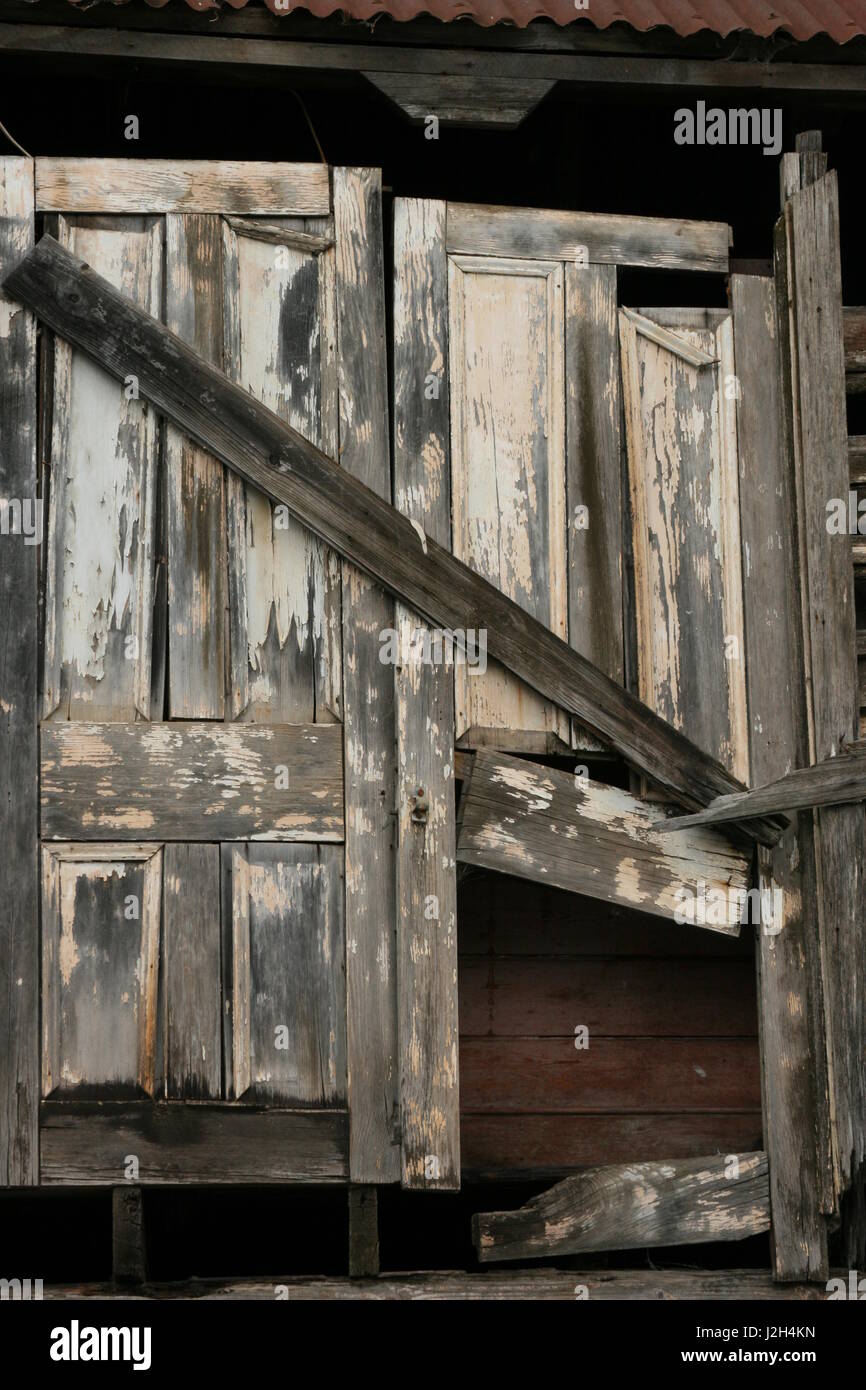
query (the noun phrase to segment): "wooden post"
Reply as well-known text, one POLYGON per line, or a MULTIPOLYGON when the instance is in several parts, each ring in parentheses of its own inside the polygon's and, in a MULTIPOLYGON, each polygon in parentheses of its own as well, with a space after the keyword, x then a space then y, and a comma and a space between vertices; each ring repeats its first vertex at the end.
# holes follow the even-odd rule
MULTIPOLYGON (((36 317, 0 292, 0 594, 4 631, 0 664, 0 839, 4 861, 4 879, 0 902, 0 1165, 0 1186, 32 1186, 39 1180, 38 1113, 40 1090, 39 1035, 39 942, 37 724, 37 559, 42 541, 41 508, 37 501, 36 317)), ((0 274, 5 274, 32 248, 34 237, 34 189, 32 160, 21 157, 0 158, 0 274)))
POLYGON ((142 1188, 133 1185, 112 1188, 112 1267, 114 1283, 133 1285, 145 1283, 147 1275, 142 1188))
POLYGON ((380 1268, 378 1222, 378 1195, 376 1186, 350 1186, 348 1193, 349 1225, 349 1274, 351 1278, 372 1278, 378 1276, 380 1268))

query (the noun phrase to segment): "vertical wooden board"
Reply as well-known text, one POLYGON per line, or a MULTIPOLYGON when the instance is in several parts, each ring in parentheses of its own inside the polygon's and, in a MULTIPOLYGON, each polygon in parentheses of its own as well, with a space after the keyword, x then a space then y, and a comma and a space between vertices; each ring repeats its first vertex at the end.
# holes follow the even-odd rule
POLYGON ((43 943, 42 966, 43 1010, 43 1097, 110 1100, 154 1096, 156 1082, 157 998, 163 852, 158 845, 59 846, 43 849, 43 943))
MULTIPOLYGON (((0 821, 5 869, 0 911, 0 1059, 0 1186, 31 1186, 38 1181, 39 1026, 38 780, 37 767, 37 564, 42 533, 37 502, 37 465, 36 324, 34 316, 0 293, 0 523, 0 600, 7 639, 0 646, 0 821)), ((0 274, 5 275, 31 248, 34 238, 33 163, 26 158, 4 157, 0 159, 0 274)))
MULTIPOLYGON (((158 423, 151 407, 135 398, 136 382, 116 383, 84 354, 58 338, 54 356, 54 393, 48 547, 43 717, 115 721, 150 718, 153 609, 153 541, 157 477, 158 423)), ((163 219, 83 217, 60 222, 61 239, 71 250, 154 317, 161 317, 163 291, 163 219)))
MULTIPOLYGON (((358 1183, 392 1183, 400 1177, 396 969, 395 842, 396 737, 393 669, 379 661, 382 634, 394 629, 394 600, 351 565, 342 564, 343 715, 344 726, 348 1072, 351 1180, 358 1183)), ((334 176, 340 425, 339 459, 343 467, 386 499, 390 499, 389 434, 380 171, 369 169, 335 169, 334 176)))
POLYGON ((121 1187, 115 1187, 112 1191, 112 1276, 116 1284, 139 1285, 145 1282, 147 1275, 145 1224, 143 1205, 143 1195, 141 1187, 132 1185, 121 1187))
POLYGON ((265 1103, 325 1107, 346 1104, 345 947, 343 919, 343 851, 335 846, 223 845, 224 891, 224 948, 227 1027, 229 1098, 265 1103))
MULTIPOLYGON (((400 1043, 403 1185, 408 1188, 457 1189, 460 1183, 458 1049, 455 801, 454 794, 454 672, 445 643, 438 651, 431 631, 410 609, 397 604, 398 659, 396 678, 398 774, 397 931, 398 1021, 400 1043)), ((437 544, 450 544, 448 391, 444 376, 448 353, 448 270, 445 250, 446 208, 443 203, 399 199, 395 207, 394 379, 395 385, 395 488, 399 505, 437 544), (431 396, 426 387, 431 375, 439 380, 440 392, 431 396)))
MULTIPOLYGON (((169 717, 187 719, 224 718, 225 672, 226 544, 224 467, 172 425, 165 426, 168 590, 169 717)), ((223 367, 223 339, 221 279, 222 241, 221 220, 211 214, 167 214, 166 219, 166 325, 216 366, 223 367)))
MULTIPOLYGON (((564 639, 568 633, 566 568, 563 266, 559 262, 449 256, 449 375, 454 553, 564 639)), ((531 691, 496 662, 484 672, 462 665, 455 670, 456 728, 458 738, 475 728, 546 731, 570 745, 569 717, 531 691)))
POLYGON ((648 337, 627 314, 620 310, 620 332, 634 545, 639 688, 641 699, 745 782, 748 778, 743 626, 732 330, 729 316, 717 329, 662 331, 673 347, 648 337), (696 367, 682 355, 696 349, 712 361, 696 367))
MULTIPOLYGON (((776 850, 758 850, 759 885, 765 895, 781 890, 781 919, 760 924, 756 940, 765 1146, 768 1150, 774 1273, 779 1280, 827 1278, 827 1234, 821 1212, 832 1176, 829 1148, 819 942, 811 816, 799 816, 776 850)), ((739 274, 731 279, 738 403, 741 531, 751 773, 755 785, 763 785, 807 761, 808 743, 802 651, 794 489, 782 427, 781 362, 773 280, 739 274)))
MULTIPOLYGON (((287 511, 232 474, 227 478, 229 589, 231 648, 231 717, 259 722, 332 722, 339 714, 339 564, 334 555, 287 511)), ((223 219, 226 372, 305 437, 332 456, 337 454, 336 343, 333 248, 311 249, 294 244, 298 218, 268 224, 270 235, 257 235, 254 227, 223 219)), ((300 225, 312 231, 320 221, 306 218, 300 225)))
POLYGON ((210 844, 167 843, 164 849, 163 963, 165 1042, 165 1095, 167 1100, 202 1100, 221 1098, 220 859, 218 846, 210 844))

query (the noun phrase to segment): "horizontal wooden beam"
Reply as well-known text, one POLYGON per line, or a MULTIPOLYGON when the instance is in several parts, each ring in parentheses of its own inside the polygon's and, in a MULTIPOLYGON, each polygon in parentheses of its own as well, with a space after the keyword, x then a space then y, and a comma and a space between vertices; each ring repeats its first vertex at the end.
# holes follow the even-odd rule
POLYGON ((462 819, 457 848, 457 861, 496 870, 671 919, 690 897, 697 903, 703 882, 706 893, 723 893, 730 909, 723 922, 695 922, 735 936, 739 933, 742 896, 749 888, 750 860, 726 840, 711 833, 683 834, 676 841, 664 840, 657 830, 665 812, 620 789, 501 754, 484 751, 476 754, 470 782, 461 806, 462 819))
POLYGON ((342 727, 332 724, 304 726, 200 722, 90 724, 50 720, 41 726, 41 795, 43 840, 135 840, 154 835, 161 841, 273 840, 278 841, 342 841, 343 831, 342 727))
POLYGON ((553 81, 515 78, 484 78, 477 75, 421 74, 410 72, 380 72, 370 71, 367 78, 414 122, 422 123, 433 113, 442 124, 490 129, 515 129, 554 87, 553 81))
MULTIPOLYGON (((47 235, 4 281, 5 292, 34 309, 46 324, 91 356, 121 382, 135 375, 142 396, 170 421, 248 481, 279 502, 334 549, 378 581, 429 622, 455 633, 485 630, 490 655, 566 711, 691 810, 705 805, 717 795, 744 788, 720 765, 501 592, 425 534, 419 523, 402 514, 328 457, 58 243, 47 235)), ((777 830, 754 820, 746 833, 775 842, 777 830)))
POLYGON ((848 436, 849 479, 852 485, 862 484, 866 483, 866 436, 848 436))
POLYGON ((42 1185, 117 1186, 125 1181, 129 1154, 138 1158, 137 1184, 322 1183, 348 1180, 348 1114, 340 1110, 306 1110, 286 1111, 231 1105, 211 1105, 187 1103, 74 1105, 44 1101, 40 1109, 40 1168, 42 1185))
POLYGON ((36 211, 116 213, 120 214, 173 212, 254 215, 328 216, 330 209, 329 171, 326 165, 230 161, 40 157, 35 160, 36 211))
POLYGON ((816 765, 795 770, 774 782, 752 790, 719 798, 703 811, 687 816, 671 818, 662 828, 662 834, 690 828, 730 823, 753 814, 760 816, 830 805, 839 805, 866 800, 866 743, 862 741, 846 747, 840 755, 816 765))
POLYGON ((620 1165, 589 1169, 567 1179, 515 1211, 476 1214, 473 1218, 473 1239, 480 1262, 559 1256, 584 1252, 738 1240, 770 1229, 767 1155, 755 1152, 688 1160, 620 1165))
POLYGON ((614 215, 456 203, 448 203, 446 241, 449 253, 480 253, 494 256, 544 258, 631 266, 723 272, 728 270, 730 227, 725 223, 614 215))

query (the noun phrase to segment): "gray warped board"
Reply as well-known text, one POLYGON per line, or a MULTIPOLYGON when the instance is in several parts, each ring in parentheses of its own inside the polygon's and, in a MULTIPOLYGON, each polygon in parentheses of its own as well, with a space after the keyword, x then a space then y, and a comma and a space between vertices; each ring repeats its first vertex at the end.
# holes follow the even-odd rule
POLYGON ((705 922, 709 928, 738 936, 740 916, 734 895, 750 889, 749 859, 721 836, 709 831, 682 832, 675 842, 655 829, 664 813, 623 790, 490 751, 477 753, 469 791, 465 794, 457 854, 458 861, 515 875, 668 918, 686 906, 689 894, 696 905, 704 883, 706 893, 725 893, 729 909, 720 923, 705 922))
MULTIPOLYGON (((32 1186, 38 1181, 39 1014, 39 919, 37 703, 38 627, 37 604, 39 542, 42 538, 37 499, 37 337, 34 317, 0 291, 0 462, 3 498, 0 502, 0 594, 4 631, 0 664, 0 831, 4 864, 4 887, 0 901, 0 1027, 0 1186, 32 1186), (16 521, 15 504, 22 510, 16 521)), ((32 246, 34 234, 32 162, 22 157, 0 157, 0 270, 5 274, 32 246)))
POLYGON ((163 849, 157 843, 89 846, 71 845, 43 848, 43 1010, 43 1095, 82 1099, 130 1099, 155 1094, 157 1077, 157 1002, 163 849))
MULTIPOLYGON (((124 386, 106 379, 86 355, 60 339, 54 347, 53 425, 50 449, 50 492, 47 549, 43 700, 43 718, 121 720, 150 717, 153 602, 153 552, 158 444, 157 420, 152 408, 139 398, 131 366, 124 386)), ((60 240, 150 313, 160 315, 163 297, 163 224, 160 218, 121 217, 60 219, 60 240)))
MULTIPOLYGON (((230 641, 230 717, 262 723, 333 722, 340 708, 340 569, 338 557, 281 505, 276 505, 261 491, 229 473, 226 484, 228 528, 227 547, 230 641)), ((223 290, 224 354, 228 374, 306 439, 336 458, 338 450, 337 342, 333 226, 330 219, 284 218, 263 225, 249 219, 221 218, 222 245, 209 266, 208 298, 223 290)))
POLYGON ((704 328, 673 330, 626 309, 620 309, 620 335, 633 532, 639 692, 643 701, 680 729, 688 728, 691 738, 743 781, 749 776, 738 492, 732 320, 729 315, 714 331, 704 328))
POLYGON ((768 1160, 763 1152, 744 1154, 595 1168, 570 1177, 515 1211, 477 1214, 473 1219, 473 1238, 480 1261, 551 1257, 584 1252, 737 1240, 769 1230, 768 1160))
POLYGON ((491 256, 547 258, 564 261, 727 272, 730 230, 727 224, 537 209, 516 209, 511 207, 448 203, 447 246, 449 253, 469 252, 491 256))
POLYGON ((289 1106, 342 1107, 346 1097, 346 993, 342 847, 327 845, 226 845, 222 846, 223 878, 224 1055, 227 1096, 233 1100, 289 1106))
POLYGON ((329 177, 327 166, 262 162, 42 157, 35 160, 36 210, 75 213, 192 213, 326 216, 330 210, 329 177))
POLYGON ((40 1109, 41 1161, 40 1176, 43 1185, 113 1186, 123 1181, 129 1154, 138 1157, 140 1184, 342 1183, 347 1182, 348 1116, 341 1110, 289 1110, 254 1107, 176 1103, 87 1105, 47 1102, 40 1109))
POLYGON ((704 811, 689 816, 672 818, 664 829, 668 832, 689 826, 728 823, 750 815, 759 815, 855 802, 866 800, 866 747, 852 745, 844 748, 840 755, 810 767, 796 769, 776 781, 749 791, 718 798, 704 811))
MULTIPOLYGON (((689 808, 705 805, 714 795, 742 788, 717 762, 443 548, 421 534, 414 524, 165 330, 48 236, 3 280, 5 291, 35 310, 51 327, 82 347, 115 378, 134 366, 145 395, 169 418, 240 474, 301 518, 318 535, 427 619, 450 629, 487 627, 492 655, 545 696, 577 716, 588 729, 689 808)), ((744 832, 761 842, 776 843, 778 828, 755 820, 744 832)))
POLYGON ((135 839, 150 833, 162 840, 268 839, 272 840, 343 840, 343 785, 340 726, 234 725, 174 722, 122 724, 44 723, 41 754, 42 834, 47 839, 135 839))

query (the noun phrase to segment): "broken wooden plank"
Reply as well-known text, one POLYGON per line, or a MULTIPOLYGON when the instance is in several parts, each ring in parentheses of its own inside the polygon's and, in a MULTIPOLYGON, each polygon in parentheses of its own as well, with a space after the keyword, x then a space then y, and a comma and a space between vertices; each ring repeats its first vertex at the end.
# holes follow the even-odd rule
MULTIPOLYGON (((623 306, 619 312, 632 325, 640 335, 661 346, 693 367, 713 366, 718 358, 698 345, 690 342, 680 333, 674 333, 662 324, 623 306)), ((684 322, 681 327, 694 330, 694 323, 684 322)))
POLYGON ((162 929, 165 1098, 172 1100, 219 1100, 222 1095, 221 1052, 222 1009, 220 969, 220 852, 216 844, 167 843, 163 854, 163 908, 162 929))
POLYGON ((164 1184, 345 1183, 348 1176, 348 1116, 342 1110, 285 1110, 224 1104, 216 1105, 178 1103, 85 1105, 47 1102, 40 1107, 41 1162, 40 1171, 42 1185, 114 1186, 123 1178, 130 1154, 137 1158, 139 1184, 164 1184))
POLYGON ((624 790, 492 752, 478 752, 463 809, 457 860, 497 870, 669 918, 675 917, 737 936, 744 907, 742 896, 749 887, 749 859, 725 840, 706 831, 686 832, 676 844, 658 833, 657 824, 664 814, 624 790), (714 905, 713 913, 700 909, 701 882, 714 905))
POLYGON ((674 1162, 657 1162, 589 1169, 562 1182, 515 1211, 476 1214, 473 1218, 473 1241, 480 1261, 552 1257, 583 1252, 737 1240, 766 1231, 770 1224, 767 1162, 765 1153, 757 1152, 674 1162))
POLYGON ((448 203, 447 251, 509 257, 542 257, 581 264, 594 263, 727 272, 730 231, 727 224, 537 209, 516 209, 512 207, 448 203))
POLYGON ((687 816, 671 818, 664 827, 663 833, 698 825, 710 825, 734 822, 753 813, 758 816, 818 807, 844 804, 866 800, 866 748, 861 744, 842 749, 839 756, 810 767, 797 769, 773 783, 744 792, 718 798, 704 811, 687 816))
MULTIPOLYGON (((379 661, 382 633, 394 627, 394 599, 353 564, 342 562, 343 721, 346 845, 345 853, 347 1026, 350 1168, 353 1183, 397 1182, 400 1174, 399 1071, 397 1020, 395 816, 396 740, 393 670, 379 661)), ((359 480, 387 504, 391 497, 381 173, 374 169, 335 169, 334 198, 339 359, 339 462, 346 475, 359 480)))
MULTIPOLYGON (((0 1050, 0 1186, 30 1187, 38 1183, 39 1021, 39 921, 37 683, 38 646, 37 573, 42 537, 41 500, 37 499, 37 367, 35 318, 0 291, 0 453, 3 495, 0 506, 0 598, 6 637, 0 657, 0 823, 4 860, 4 888, 0 898, 0 1050)), ((34 241, 33 161, 18 156, 0 158, 0 273, 6 273, 27 253, 34 241)))
POLYGON ((72 213, 195 213, 259 215, 327 216, 330 211, 329 172, 326 165, 232 161, 42 157, 35 160, 36 210, 72 213))
MULTIPOLYGON (((397 729, 397 970, 402 1139, 402 1184, 405 1188, 444 1190, 460 1188, 457 960, 457 905, 454 790, 455 678, 467 672, 437 640, 435 630, 420 622, 412 610, 398 603, 395 614, 397 645, 394 670, 397 729)), ((395 205, 394 381, 395 385, 394 473, 397 504, 430 539, 447 549, 451 536, 449 477, 449 380, 448 265, 444 243, 446 204, 401 198, 395 205), (439 380, 439 390, 430 400, 423 384, 431 372, 439 380)))
POLYGON ((341 734, 337 725, 233 725, 174 721, 160 724, 90 724, 52 721, 42 726, 41 759, 42 832, 44 839, 139 839, 145 833, 165 841, 252 839, 341 841, 343 837, 341 734))
MULTIPOLYGON (((491 653, 538 691, 578 717, 587 728, 689 808, 704 805, 716 795, 741 788, 725 769, 478 575, 430 539, 420 537, 410 521, 222 375, 51 238, 45 237, 4 281, 5 291, 28 305, 56 330, 83 348, 116 377, 135 369, 143 392, 159 410, 243 476, 286 505, 317 534, 431 622, 452 630, 488 629, 491 653)), ((755 820, 747 830, 752 837, 775 843, 776 829, 755 820)))

